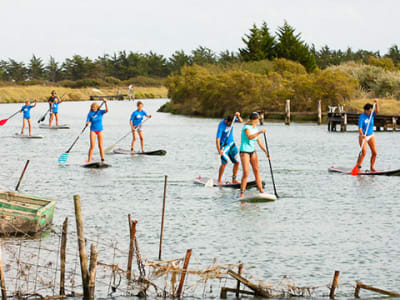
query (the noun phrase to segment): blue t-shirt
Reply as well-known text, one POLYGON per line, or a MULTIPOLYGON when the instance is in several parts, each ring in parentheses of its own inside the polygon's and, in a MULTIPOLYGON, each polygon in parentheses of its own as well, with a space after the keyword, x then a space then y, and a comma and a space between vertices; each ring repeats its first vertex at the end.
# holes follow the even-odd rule
MULTIPOLYGON (((229 132, 230 128, 230 126, 225 122, 226 118, 219 123, 217 131, 216 138, 219 138, 220 140, 220 146, 224 146, 229 145, 234 142, 233 131, 233 127, 232 129, 229 135, 230 136, 227 136, 229 132)), ((236 119, 235 117, 235 122, 240 122, 236 119)))
POLYGON ((30 119, 30 111, 33 106, 34 105, 24 105, 21 109, 21 110, 23 113, 23 118, 28 119, 30 119))
POLYGON ((103 126, 102 121, 103 115, 107 112, 104 110, 100 110, 96 112, 94 111, 90 111, 88 114, 86 122, 91 122, 90 130, 93 131, 101 131, 103 130, 103 126))
POLYGON ((52 112, 54 113, 58 113, 58 107, 60 103, 57 102, 56 104, 55 101, 52 105, 52 112))
POLYGON ((370 116, 369 116, 365 113, 364 113, 360 115, 358 125, 359 125, 359 129, 362 129, 363 134, 366 135, 372 135, 374 130, 374 118, 376 114, 374 112, 371 118, 370 125, 368 126, 369 122, 370 116), (368 130, 366 133, 367 128, 368 127, 368 130))
POLYGON ((257 137, 251 140, 249 140, 245 132, 248 129, 250 131, 250 135, 254 134, 258 132, 258 129, 249 124, 248 124, 244 126, 241 133, 241 144, 240 151, 250 153, 255 151, 255 142, 257 141, 257 137))
POLYGON ((143 118, 148 115, 147 114, 145 111, 141 110, 142 111, 136 110, 131 114, 130 121, 132 121, 133 126, 138 126, 142 125, 143 118))

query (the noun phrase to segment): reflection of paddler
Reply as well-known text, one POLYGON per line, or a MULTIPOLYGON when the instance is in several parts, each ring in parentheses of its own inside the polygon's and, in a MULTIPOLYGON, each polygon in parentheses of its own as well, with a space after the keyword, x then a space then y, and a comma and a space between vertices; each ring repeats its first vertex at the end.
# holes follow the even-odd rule
POLYGON ((216 145, 218 152, 221 157, 221 165, 219 169, 218 184, 222 184, 222 177, 226 167, 228 163, 228 158, 234 164, 233 169, 232 183, 239 183, 236 178, 239 168, 239 163, 238 150, 235 144, 233 136, 233 122, 241 122, 243 121, 238 111, 234 115, 230 115, 219 123, 217 131, 216 140, 216 145))
POLYGON ((88 114, 86 122, 88 126, 90 123, 90 147, 88 155, 88 164, 91 160, 96 140, 96 135, 97 137, 99 150, 102 162, 104 162, 104 157, 103 142, 104 138, 103 133, 103 125, 102 121, 103 115, 109 111, 108 105, 106 100, 104 100, 106 110, 100 110, 100 106, 97 102, 91 104, 91 109, 88 114))
POLYGON ((375 111, 373 111, 373 105, 367 103, 364 107, 364 113, 360 115, 358 124, 359 126, 359 143, 362 148, 361 155, 358 162, 358 168, 361 169, 362 163, 366 155, 367 151, 367 143, 371 150, 371 154, 370 169, 372 172, 376 172, 374 167, 377 155, 377 150, 376 143, 374 135, 374 119, 375 115, 380 112, 379 111, 378 101, 379 100, 375 99, 375 111))

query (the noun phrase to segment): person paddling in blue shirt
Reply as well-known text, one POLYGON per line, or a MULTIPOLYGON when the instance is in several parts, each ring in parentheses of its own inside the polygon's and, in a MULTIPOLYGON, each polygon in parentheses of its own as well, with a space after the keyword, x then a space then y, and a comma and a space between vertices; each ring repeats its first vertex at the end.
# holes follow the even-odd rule
POLYGON ((97 135, 98 144, 101 160, 104 163, 104 157, 103 142, 104 138, 103 133, 103 122, 102 124, 103 115, 109 111, 108 105, 106 100, 104 100, 106 110, 100 110, 100 106, 97 102, 92 103, 91 108, 87 116, 86 125, 90 125, 90 147, 88 155, 88 163, 91 161, 96 140, 97 135))
POLYGON ((21 136, 23 135, 26 123, 27 121, 29 128, 29 136, 33 135, 32 134, 31 125, 31 121, 30 110, 35 107, 36 107, 37 103, 37 102, 36 98, 33 105, 30 105, 30 101, 28 100, 26 101, 24 106, 22 106, 21 110, 19 111, 23 113, 23 123, 21 132, 21 136))
POLYGON ((243 173, 241 183, 241 189, 239 198, 243 198, 247 183, 250 163, 251 164, 259 192, 263 193, 262 183, 261 176, 259 170, 259 165, 257 153, 255 149, 255 142, 257 142, 259 146, 265 153, 268 159, 269 157, 268 151, 265 146, 260 139, 259 135, 265 133, 267 129, 263 129, 259 131, 256 127, 259 122, 259 114, 256 112, 252 112, 250 115, 250 119, 245 125, 242 130, 241 135, 241 139, 240 156, 242 165, 243 173))
POLYGON ((222 184, 222 177, 224 173, 226 167, 228 163, 228 159, 234 164, 233 168, 232 183, 240 183, 236 180, 239 167, 239 153, 234 141, 232 123, 233 125, 234 120, 241 123, 243 121, 238 111, 234 115, 230 115, 219 123, 217 131, 216 140, 216 144, 217 150, 221 158, 221 165, 219 169, 218 184, 222 184))
POLYGON ((60 125, 59 124, 58 112, 59 110, 59 104, 63 102, 63 100, 56 97, 53 101, 51 105, 51 109, 50 111, 51 115, 49 121, 49 127, 51 127, 54 116, 56 120, 56 126, 60 125))
POLYGON ((133 154, 134 150, 134 146, 137 138, 136 135, 136 131, 138 134, 140 139, 141 147, 142 152, 144 152, 144 141, 142 128, 142 124, 144 117, 151 118, 152 116, 147 114, 143 109, 143 104, 140 100, 137 103, 137 110, 136 110, 131 114, 130 121, 130 125, 132 132, 132 137, 133 135, 131 146, 131 151, 133 154))
POLYGON ((371 150, 371 155, 370 168, 371 172, 376 172, 374 167, 377 155, 377 148, 375 139, 374 134, 374 118, 377 113, 379 113, 378 99, 375 99, 375 110, 376 111, 372 112, 373 105, 367 103, 364 107, 364 113, 360 115, 358 124, 359 126, 359 142, 360 146, 363 144, 361 155, 358 164, 358 168, 361 169, 362 163, 366 155, 367 151, 367 143, 371 150), (365 141, 363 145, 364 139, 365 141))

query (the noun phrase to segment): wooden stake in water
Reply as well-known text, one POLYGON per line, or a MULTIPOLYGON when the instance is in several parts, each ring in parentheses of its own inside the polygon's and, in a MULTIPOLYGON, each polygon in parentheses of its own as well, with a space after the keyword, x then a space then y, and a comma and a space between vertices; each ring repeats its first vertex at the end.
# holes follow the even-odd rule
POLYGON ((337 288, 338 284, 338 278, 340 273, 341 272, 336 270, 334 274, 332 285, 330 291, 330 296, 329 294, 330 299, 334 299, 335 297, 335 289, 337 288))
POLYGON ((164 226, 165 208, 166 198, 167 180, 168 176, 166 174, 165 176, 164 189, 163 200, 162 211, 161 228, 160 238, 159 253, 159 260, 161 260, 162 252, 162 248, 163 234, 164 226))
POLYGON ((24 168, 22 173, 20 177, 17 185, 15 189, 17 192, 19 188, 19 187, 24 175, 29 164, 30 160, 27 160, 24 168))
POLYGON ((90 262, 89 269, 88 292, 89 291, 88 299, 94 299, 95 291, 96 272, 97 260, 98 253, 95 244, 91 244, 90 262))
POLYGON ((136 226, 137 222, 136 220, 132 221, 131 218, 131 213, 130 215, 129 213, 128 218, 130 233, 130 241, 128 258, 127 275, 127 279, 130 280, 131 278, 132 268, 132 264, 134 252, 135 243, 136 233, 136 226))
POLYGON ((6 288, 5 285, 5 281, 2 262, 1 243, 1 240, 0 243, 0 284, 1 288, 2 300, 6 300, 7 298, 6 288))
POLYGON ((68 217, 66 217, 64 223, 63 222, 62 233, 61 245, 60 258, 60 263, 61 265, 60 270, 60 295, 65 295, 65 280, 66 260, 66 248, 67 242, 68 222, 68 217))
MULTIPOLYGON (((240 281, 237 281, 236 295, 237 299, 239 297, 240 289, 240 281)), ((241 275, 243 266, 243 264, 240 264, 238 267, 238 274, 241 275)))
POLYGON ((180 282, 178 288, 178 290, 176 296, 179 297, 181 296, 183 289, 185 279, 187 270, 189 263, 192 251, 192 249, 188 249, 186 253, 185 259, 184 262, 183 270, 181 275, 180 282))

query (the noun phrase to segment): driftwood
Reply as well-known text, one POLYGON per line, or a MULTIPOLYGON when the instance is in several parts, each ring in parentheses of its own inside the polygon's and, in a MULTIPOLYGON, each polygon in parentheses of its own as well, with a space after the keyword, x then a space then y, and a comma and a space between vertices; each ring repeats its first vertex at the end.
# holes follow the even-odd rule
POLYGON ((357 285, 356 287, 354 296, 359 299, 359 295, 360 289, 363 289, 386 295, 393 297, 400 297, 400 294, 394 292, 388 291, 370 286, 362 283, 362 282, 357 281, 357 285))
POLYGON ((228 270, 228 274, 232 276, 235 279, 239 281, 243 284, 249 288, 253 291, 254 291, 255 295, 264 297, 269 298, 272 296, 266 291, 265 291, 261 288, 255 284, 254 284, 237 273, 233 272, 232 270, 228 270))

